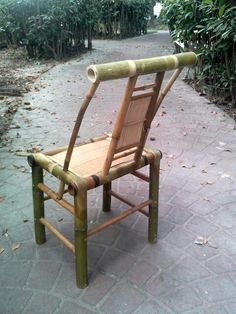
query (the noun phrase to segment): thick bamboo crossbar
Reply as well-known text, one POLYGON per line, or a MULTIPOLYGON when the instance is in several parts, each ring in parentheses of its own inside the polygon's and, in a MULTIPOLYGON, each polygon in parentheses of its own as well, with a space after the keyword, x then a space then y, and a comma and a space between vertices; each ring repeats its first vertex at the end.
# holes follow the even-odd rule
POLYGON ((124 157, 128 156, 136 152, 137 151, 137 147, 135 147, 133 148, 128 150, 120 153, 115 154, 113 158, 113 161, 121 158, 124 157))
POLYGON ((141 179, 147 182, 149 182, 149 180, 150 182, 149 177, 138 171, 133 171, 132 174, 141 179))
MULTIPOLYGON (((119 194, 111 190, 110 192, 111 196, 112 196, 126 204, 132 207, 133 207, 137 206, 131 202, 127 199, 123 197, 119 194)), ((137 210, 146 216, 149 217, 149 215, 144 209, 140 208, 140 209, 137 210)))
POLYGON ((65 200, 63 199, 59 199, 57 193, 56 193, 44 184, 43 183, 39 183, 37 186, 40 190, 44 192, 50 199, 52 199, 64 208, 68 210, 70 213, 74 214, 74 206, 65 200))
POLYGON ((87 70, 88 79, 94 83, 103 81, 135 76, 171 70, 176 69, 181 67, 194 65, 197 61, 197 57, 195 53, 191 52, 182 53, 173 55, 157 57, 144 59, 134 60, 128 60, 109 63, 96 65, 90 65, 87 70))
POLYGON ((132 207, 131 207, 125 211, 115 217, 110 219, 104 223, 92 229, 91 229, 87 232, 87 236, 91 236, 95 234, 109 226, 123 219, 137 211, 149 205, 151 202, 152 201, 148 200, 144 202, 139 204, 139 205, 132 207))
POLYGON ((75 248, 73 244, 64 236, 53 226, 44 218, 40 218, 40 223, 42 224, 56 236, 66 247, 74 253, 75 253, 75 248))
POLYGON ((131 101, 139 99, 146 97, 149 97, 154 95, 154 92, 150 92, 142 94, 132 96, 131 99, 131 101))
POLYGON ((156 87, 156 84, 154 83, 150 84, 147 84, 140 86, 134 88, 134 91, 140 91, 150 89, 156 87))

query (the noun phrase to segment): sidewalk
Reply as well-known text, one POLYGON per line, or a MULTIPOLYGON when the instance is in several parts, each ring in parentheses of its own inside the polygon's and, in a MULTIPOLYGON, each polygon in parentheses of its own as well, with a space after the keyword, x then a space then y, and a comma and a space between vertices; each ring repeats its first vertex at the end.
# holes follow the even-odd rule
MULTIPOLYGON (((7 135, 8 140, 0 150, 0 247, 5 249, 0 255, 0 313, 18 314, 59 313, 63 314, 118 313, 154 314, 169 313, 215 313, 236 313, 236 135, 233 120, 179 79, 175 84, 156 117, 149 137, 148 146, 162 150, 160 201, 159 239, 157 245, 150 245, 147 241, 147 219, 139 214, 135 214, 89 239, 89 253, 90 283, 87 289, 81 290, 76 287, 73 258, 72 254, 49 233, 45 245, 39 246, 34 242, 30 169, 25 158, 16 156, 17 152, 33 149, 49 149, 67 144, 79 106, 88 86, 85 73, 86 65, 124 59, 135 59, 173 53, 174 49, 167 32, 160 32, 141 37, 118 41, 95 41, 93 52, 55 67, 40 77, 35 84, 39 91, 25 95, 24 104, 18 109, 7 135), (207 238, 209 243, 200 245, 207 238)), ((80 135, 81 139, 95 136, 112 129, 116 105, 120 98, 119 91, 123 84, 122 80, 107 83, 99 90, 97 97, 88 110, 80 135)), ((48 201, 47 217, 71 240, 73 223, 71 216, 48 201)), ((144 199, 147 189, 141 181, 129 177, 117 181, 115 188, 123 194, 133 195, 134 200, 144 199)), ((89 201, 89 227, 104 219, 105 214, 101 212, 101 188, 91 193, 89 201)), ((112 206, 119 212, 123 207, 115 200, 112 206)))

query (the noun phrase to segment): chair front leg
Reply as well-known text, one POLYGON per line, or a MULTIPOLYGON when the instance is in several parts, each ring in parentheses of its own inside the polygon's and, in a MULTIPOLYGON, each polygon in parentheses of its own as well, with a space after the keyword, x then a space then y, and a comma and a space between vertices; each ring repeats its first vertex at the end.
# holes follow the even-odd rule
POLYGON ((149 206, 149 215, 148 234, 148 239, 150 243, 155 243, 157 242, 158 222, 158 204, 159 184, 159 180, 160 162, 157 158, 153 163, 150 164, 150 172, 149 193, 149 199, 151 200, 151 204, 149 206))
POLYGON ((40 218, 44 218, 44 195, 42 191, 38 188, 38 184, 43 182, 43 170, 40 166, 34 165, 32 167, 32 186, 33 198, 34 216, 35 236, 36 243, 38 244, 42 244, 46 242, 45 226, 40 222, 40 218))
POLYGON ((88 283, 87 255, 87 190, 81 190, 75 193, 74 199, 75 213, 74 217, 74 221, 75 253, 76 275, 76 280, 78 288, 83 288, 87 287, 88 283))
POLYGON ((110 182, 103 184, 103 211, 105 212, 109 212, 111 209, 111 184, 112 186, 111 182, 110 182))

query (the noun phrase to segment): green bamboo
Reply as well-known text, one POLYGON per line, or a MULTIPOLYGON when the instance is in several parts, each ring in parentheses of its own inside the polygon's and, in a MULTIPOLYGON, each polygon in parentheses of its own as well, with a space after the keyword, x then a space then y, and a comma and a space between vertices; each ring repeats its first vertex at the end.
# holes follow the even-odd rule
POLYGON ((160 160, 155 159, 157 160, 153 161, 155 162, 150 164, 150 172, 149 193, 149 198, 152 202, 149 206, 149 214, 148 233, 148 241, 151 243, 156 243, 157 241, 158 220, 158 202, 159 184, 159 180, 160 160))
POLYGON ((74 201, 75 210, 74 221, 74 228, 75 250, 75 258, 76 276, 76 280, 78 288, 84 288, 88 286, 88 281, 87 258, 87 191, 82 189, 74 195, 74 201))
POLYGON ((37 244, 42 244, 46 242, 46 238, 45 229, 44 225, 40 223, 40 218, 44 218, 44 196, 43 192, 36 186, 40 183, 43 183, 43 169, 39 166, 33 165, 32 168, 32 183, 33 197, 34 217, 35 235, 35 239, 37 244))
POLYGON ((135 76, 159 72, 176 69, 181 67, 194 65, 197 61, 197 55, 193 52, 186 52, 182 53, 173 55, 158 57, 144 59, 134 60, 127 60, 109 63, 103 64, 94 65, 90 65, 87 70, 87 74, 90 81, 94 83, 103 81, 135 76))
POLYGON ((111 182, 109 182, 103 185, 103 211, 105 212, 109 212, 111 209, 111 182))

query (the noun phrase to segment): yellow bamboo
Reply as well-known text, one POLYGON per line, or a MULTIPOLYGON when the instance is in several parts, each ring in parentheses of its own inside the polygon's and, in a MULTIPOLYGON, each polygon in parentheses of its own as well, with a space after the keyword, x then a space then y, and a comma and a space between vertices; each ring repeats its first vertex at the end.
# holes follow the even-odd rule
POLYGON ((127 60, 109 63, 96 65, 90 65, 87 70, 87 74, 90 81, 94 83, 97 82, 122 78, 127 77, 133 77, 137 75, 140 75, 153 73, 176 69, 180 67, 189 66, 194 65, 197 61, 197 55, 193 52, 186 52, 182 53, 173 55, 157 57, 145 59, 135 60, 127 60))

